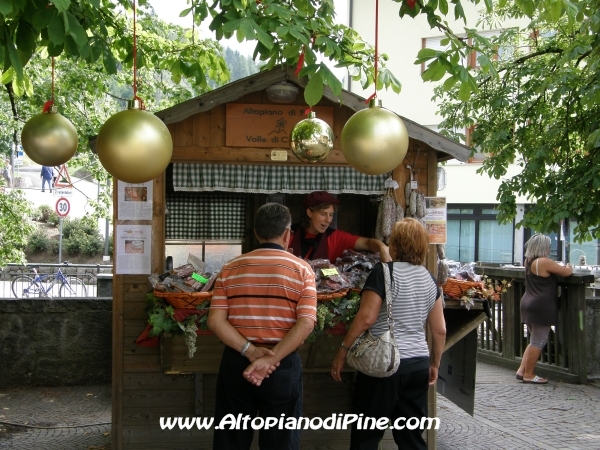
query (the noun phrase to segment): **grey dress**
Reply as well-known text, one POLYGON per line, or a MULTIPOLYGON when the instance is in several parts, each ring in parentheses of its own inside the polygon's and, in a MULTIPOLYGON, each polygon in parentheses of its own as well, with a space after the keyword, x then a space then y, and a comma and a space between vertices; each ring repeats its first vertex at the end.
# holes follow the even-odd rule
POLYGON ((521 300, 520 305, 521 323, 550 326, 556 324, 558 302, 557 289, 557 277, 553 274, 547 277, 543 277, 535 274, 533 270, 535 259, 525 261, 525 292, 521 300))

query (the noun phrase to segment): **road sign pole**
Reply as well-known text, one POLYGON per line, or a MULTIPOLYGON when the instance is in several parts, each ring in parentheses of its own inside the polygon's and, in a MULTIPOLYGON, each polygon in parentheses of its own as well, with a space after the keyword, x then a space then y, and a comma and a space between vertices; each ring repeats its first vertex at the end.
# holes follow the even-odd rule
POLYGON ((64 218, 60 217, 59 222, 59 244, 58 259, 58 263, 61 264, 62 262, 62 240, 63 232, 62 234, 63 228, 63 219, 64 218))

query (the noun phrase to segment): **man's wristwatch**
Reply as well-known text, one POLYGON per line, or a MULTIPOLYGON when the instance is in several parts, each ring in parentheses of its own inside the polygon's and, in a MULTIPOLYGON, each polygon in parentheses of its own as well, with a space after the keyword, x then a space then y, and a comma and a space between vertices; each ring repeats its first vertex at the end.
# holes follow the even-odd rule
POLYGON ((244 356, 245 356, 245 354, 249 348, 251 344, 251 342, 247 340, 243 346, 240 352, 241 355, 244 356))
POLYGON ((348 347, 342 342, 340 346, 343 349, 347 351, 348 351, 351 349, 348 347))

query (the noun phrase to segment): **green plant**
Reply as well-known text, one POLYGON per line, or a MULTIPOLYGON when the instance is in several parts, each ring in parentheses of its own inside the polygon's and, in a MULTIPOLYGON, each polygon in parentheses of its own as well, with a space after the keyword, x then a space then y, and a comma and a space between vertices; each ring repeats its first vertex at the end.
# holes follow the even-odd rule
POLYGON ((480 287, 475 287, 467 290, 460 300, 461 304, 469 310, 474 304, 474 298, 485 299, 491 301, 501 301, 501 294, 506 293, 508 289, 512 286, 512 281, 515 280, 507 281, 506 279, 498 280, 492 280, 487 275, 483 275, 481 285, 480 287))
POLYGON ((59 241, 54 239, 50 239, 49 245, 49 249, 48 250, 53 254, 58 254, 59 250, 59 241))
POLYGON ((79 229, 70 234, 69 238, 63 240, 63 244, 67 252, 71 254, 85 254, 93 256, 101 252, 103 248, 103 243, 99 235, 89 235, 79 229))
POLYGON ((29 236, 27 240, 27 247, 32 251, 44 251, 48 250, 51 246, 52 241, 45 230, 41 229, 37 229, 32 233, 29 236))
POLYGON ((319 301, 317 307, 317 323, 307 341, 312 342, 319 336, 327 333, 330 329, 338 326, 343 323, 347 329, 357 313, 360 305, 360 295, 355 292, 350 292, 347 296, 333 299, 329 301, 319 301))
POLYGON ((47 222, 49 218, 49 217, 53 210, 52 209, 49 205, 40 205, 34 211, 32 215, 32 219, 36 221, 43 222, 47 222))
POLYGON ((51 211, 49 214, 48 218, 45 222, 51 225, 56 226, 58 225, 60 221, 60 217, 58 215, 55 211, 51 211))
POLYGON ((153 326, 148 336, 158 336, 163 333, 169 333, 175 335, 179 335, 184 334, 187 347, 188 347, 188 356, 192 358, 196 350, 196 333, 198 329, 203 330, 207 330, 207 324, 208 310, 210 306, 210 300, 206 300, 196 306, 197 314, 189 315, 182 322, 175 320, 175 308, 171 305, 167 304, 164 300, 149 293, 147 296, 148 307, 146 309, 148 316, 148 323, 153 326))
POLYGON ((78 233, 82 233, 86 234, 90 236, 98 236, 99 234, 97 225, 94 220, 88 217, 83 217, 70 220, 64 221, 63 226, 63 237, 70 238, 73 234, 78 233))

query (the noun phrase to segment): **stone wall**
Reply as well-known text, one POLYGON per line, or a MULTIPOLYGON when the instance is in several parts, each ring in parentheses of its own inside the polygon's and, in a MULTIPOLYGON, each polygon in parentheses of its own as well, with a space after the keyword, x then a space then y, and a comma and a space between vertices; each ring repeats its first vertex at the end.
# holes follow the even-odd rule
POLYGON ((89 299, 0 299, 0 388, 23 386, 61 386, 111 383, 112 323, 112 298, 93 298, 89 299))

